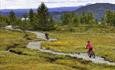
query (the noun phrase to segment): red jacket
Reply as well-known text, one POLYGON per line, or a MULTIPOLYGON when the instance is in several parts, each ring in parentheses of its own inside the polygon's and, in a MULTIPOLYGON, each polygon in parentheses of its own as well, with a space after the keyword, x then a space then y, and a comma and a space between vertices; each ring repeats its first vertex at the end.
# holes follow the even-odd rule
POLYGON ((93 48, 92 44, 90 43, 89 42, 86 46, 87 49, 89 49, 93 48))

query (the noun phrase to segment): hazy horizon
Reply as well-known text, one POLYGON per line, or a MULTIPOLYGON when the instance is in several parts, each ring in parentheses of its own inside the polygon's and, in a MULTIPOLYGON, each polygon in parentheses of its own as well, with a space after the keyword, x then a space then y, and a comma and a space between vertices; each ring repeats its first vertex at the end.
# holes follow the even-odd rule
POLYGON ((65 0, 0 0, 1 5, 0 3, 0 9, 27 9, 36 8, 42 3, 40 2, 44 2, 48 8, 52 8, 63 7, 67 7, 78 6, 90 4, 99 3, 110 3, 115 4, 115 1, 113 0, 108 0, 110 1, 104 0, 79 0, 81 1, 77 0, 67 0, 69 1, 65 0))

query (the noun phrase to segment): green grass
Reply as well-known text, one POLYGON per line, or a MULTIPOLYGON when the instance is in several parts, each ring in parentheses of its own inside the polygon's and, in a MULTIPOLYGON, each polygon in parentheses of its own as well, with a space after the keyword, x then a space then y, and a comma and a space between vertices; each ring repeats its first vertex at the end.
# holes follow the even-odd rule
MULTIPOLYGON (((115 34, 115 27, 110 26, 96 25, 92 26, 86 25, 79 25, 79 27, 72 27, 73 31, 78 32, 85 32, 89 33, 87 32, 92 33, 92 32, 95 33, 109 33, 107 32, 112 33, 114 32, 115 34)), ((65 32, 71 31, 70 26, 64 25, 66 26, 58 26, 56 30, 58 31, 65 32)))
MULTIPOLYGON (((59 69, 64 70, 101 70, 99 69, 104 70, 114 70, 115 67, 111 66, 104 65, 94 64, 90 63, 92 62, 81 60, 82 59, 72 58, 65 56, 63 59, 62 56, 60 56, 55 55, 47 53, 36 52, 35 50, 29 50, 28 48, 28 52, 30 52, 34 54, 37 54, 35 55, 29 55, 31 54, 23 55, 18 55, 13 53, 5 52, 0 52, 0 56, 1 54, 3 55, 5 55, 0 58, 0 70, 20 70, 20 69, 24 70, 28 69, 29 70, 61 70, 59 69), (52 61, 50 60, 55 59, 55 58, 57 59, 52 61)), ((27 52, 27 49, 26 50, 27 52)))
POLYGON ((96 55, 105 57, 107 59, 111 61, 114 61, 115 63, 115 54, 114 56, 115 50, 115 33, 90 33, 82 32, 84 33, 72 32, 66 32, 68 31, 64 32, 58 31, 56 33, 56 31, 54 32, 49 32, 50 37, 57 38, 58 40, 59 41, 49 42, 45 42, 47 41, 42 42, 42 46, 48 49, 55 50, 53 51, 65 52, 69 52, 67 53, 72 52, 86 52, 87 50, 85 48, 88 40, 89 40, 93 43, 94 47, 94 52, 95 50, 96 55))
POLYGON ((34 40, 35 40, 36 36, 35 35, 31 33, 27 33, 29 36, 26 38, 24 38, 25 34, 22 32, 17 31, 13 31, 2 29, 0 29, 0 50, 5 50, 9 47, 15 45, 13 44, 18 44, 23 46, 29 42, 29 41, 34 40), (27 40, 27 38, 30 38, 30 40, 27 40))
MULTIPOLYGON (((102 65, 98 64, 94 64, 89 61, 85 61, 81 59, 74 58, 68 57, 70 56, 55 55, 48 53, 44 53, 36 50, 32 50, 25 47, 28 42, 34 40, 36 40, 35 37, 36 39, 35 35, 34 35, 30 33, 28 34, 31 39, 32 40, 28 40, 28 39, 24 37, 24 33, 15 31, 11 31, 2 29, 0 29, 0 42, 1 40, 0 47, 0 70, 101 70, 99 69, 104 70, 114 70, 115 68, 114 66, 105 65, 101 64, 102 65), (14 44, 18 44, 18 45, 14 47, 16 48, 12 48, 8 49, 12 52, 9 52, 5 49, 8 48, 10 46, 14 46, 14 44)), ((59 38, 59 41, 53 42, 47 42, 43 43, 46 44, 45 47, 47 46, 47 48, 49 43, 49 46, 52 46, 53 44, 53 48, 52 49, 56 47, 57 46, 59 47, 61 44, 61 47, 65 47, 69 45, 68 43, 65 43, 65 41, 70 41, 64 37, 63 36, 65 35, 61 35, 59 36, 57 35, 61 33, 59 33, 54 35, 54 33, 51 33, 51 36, 54 37, 59 38), (60 43, 63 42, 64 44, 60 43), (59 42, 58 44, 56 43, 59 42)), ((62 50, 65 52, 77 52, 77 50, 73 51, 72 50, 67 51, 69 49, 65 48, 62 50)), ((84 51, 86 50, 84 48, 85 42, 84 40, 83 44, 84 44, 81 50, 84 51)), ((57 51, 63 51, 58 48, 54 49, 57 51)), ((71 44, 75 45, 77 44, 75 44, 71 42, 71 44)), ((75 47, 71 47, 71 49, 73 48, 74 49, 75 47)), ((67 34, 69 34, 68 31, 67 34)), ((80 43, 79 41, 78 44, 80 43)), ((48 47, 50 48, 52 47, 48 47)), ((81 48, 80 46, 79 48, 81 48)))

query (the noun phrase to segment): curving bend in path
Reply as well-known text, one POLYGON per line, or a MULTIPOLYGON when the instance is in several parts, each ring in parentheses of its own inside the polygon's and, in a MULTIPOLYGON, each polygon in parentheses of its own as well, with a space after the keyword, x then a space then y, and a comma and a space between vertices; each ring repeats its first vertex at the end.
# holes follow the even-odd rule
MULTIPOLYGON (((115 63, 113 62, 108 61, 101 57, 97 56, 94 58, 89 58, 87 54, 88 53, 78 53, 80 54, 76 53, 69 53, 57 52, 50 50, 48 50, 44 48, 42 48, 41 43, 38 41, 36 42, 32 41, 34 42, 29 42, 27 46, 27 48, 34 49, 36 49, 42 52, 45 52, 59 55, 67 55, 72 57, 83 58, 81 59, 92 61, 94 63, 106 64, 110 65, 114 65, 115 67, 115 63)), ((36 34, 37 38, 40 38, 45 39, 45 35, 43 33, 39 32, 31 31, 27 31, 35 34, 36 34)), ((49 39, 49 41, 54 41, 57 39, 49 39)))

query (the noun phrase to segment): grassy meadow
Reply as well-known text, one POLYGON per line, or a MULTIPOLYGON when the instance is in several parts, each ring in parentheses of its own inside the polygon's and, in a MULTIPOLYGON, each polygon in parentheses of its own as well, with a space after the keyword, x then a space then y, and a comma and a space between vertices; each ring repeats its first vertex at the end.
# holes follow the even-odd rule
MULTIPOLYGON (((36 39, 35 35, 30 33, 26 33, 28 34, 28 37, 25 37, 23 32, 13 31, 2 29, 0 29, 0 70, 101 70, 114 70, 115 68, 114 66, 107 65, 101 64, 95 64, 89 61, 85 61, 81 59, 73 58, 68 56, 54 55, 49 53, 45 53, 35 50, 31 50, 25 47, 26 46, 28 42, 35 40, 39 40, 40 39, 36 39)), ((50 42, 42 41, 43 48, 44 47, 55 51, 66 52, 86 52, 85 46, 87 40, 91 40, 93 42, 95 49, 96 55, 105 56, 106 56, 107 59, 115 61, 114 51, 115 49, 115 34, 113 33, 86 33, 70 32, 52 31, 53 32, 49 32, 50 36, 51 37, 58 38, 59 40, 54 42, 50 42)))
POLYGON ((84 28, 75 29, 77 30, 73 32, 63 31, 55 31, 49 32, 50 37, 57 38, 58 40, 59 41, 49 42, 42 42, 43 44, 42 43, 43 47, 44 47, 48 49, 55 50, 53 51, 66 52, 71 52, 75 53, 76 51, 76 53, 83 52, 87 52, 86 47, 85 49, 88 40, 90 40, 93 44, 95 53, 97 54, 95 55, 101 56, 108 60, 113 61, 115 62, 115 54, 114 56, 115 50, 115 33, 110 31, 114 31, 115 29, 113 28, 109 28, 112 30, 110 30, 106 28, 101 28, 93 27, 95 28, 92 28, 91 27, 90 32, 82 30, 84 28), (85 32, 81 32, 80 30, 84 31, 85 32), (102 30, 104 31, 101 31, 102 30))

